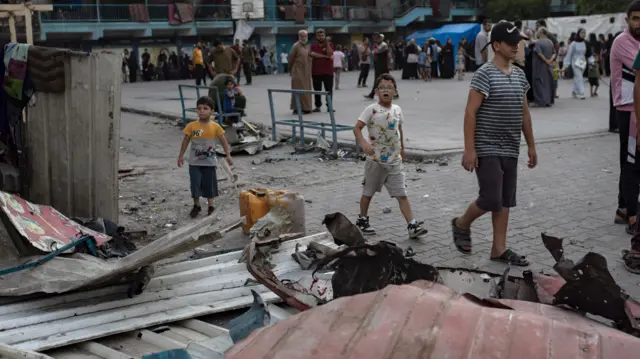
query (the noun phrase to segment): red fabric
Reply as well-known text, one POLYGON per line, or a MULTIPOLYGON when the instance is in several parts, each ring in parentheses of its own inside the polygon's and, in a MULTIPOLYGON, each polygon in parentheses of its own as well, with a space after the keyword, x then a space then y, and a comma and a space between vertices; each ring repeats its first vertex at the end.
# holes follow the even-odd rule
MULTIPOLYGON (((312 58, 312 75, 333 75, 333 62, 332 58, 312 58)), ((325 45, 321 45, 317 43, 313 43, 310 48, 310 52, 320 53, 326 55, 325 45)), ((334 49, 333 44, 329 43, 332 50, 334 49)))

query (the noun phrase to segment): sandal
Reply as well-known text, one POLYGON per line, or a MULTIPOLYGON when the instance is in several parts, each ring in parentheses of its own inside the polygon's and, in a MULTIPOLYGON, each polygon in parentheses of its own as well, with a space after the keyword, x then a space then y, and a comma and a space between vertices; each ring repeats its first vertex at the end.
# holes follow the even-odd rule
POLYGON ((633 235, 635 234, 636 228, 636 223, 630 224, 632 223, 630 223, 625 226, 625 230, 628 234, 633 235))
POLYGON ((471 233, 470 229, 465 229, 461 228, 456 225, 457 217, 452 219, 451 223, 453 236, 453 241, 455 246, 461 253, 466 254, 470 254, 472 251, 472 246, 471 233))
POLYGON ((491 257, 490 260, 493 261, 505 263, 510 264, 517 266, 527 266, 531 263, 525 258, 527 257, 519 255, 515 252, 508 248, 503 254, 497 257, 491 257))
POLYGON ((640 255, 636 252, 631 251, 627 250, 622 250, 622 258, 624 263, 625 269, 632 273, 636 274, 640 274, 640 255))
POLYGON ((614 221, 615 224, 627 224, 628 222, 627 215, 626 211, 619 209, 617 209, 615 214, 614 221))

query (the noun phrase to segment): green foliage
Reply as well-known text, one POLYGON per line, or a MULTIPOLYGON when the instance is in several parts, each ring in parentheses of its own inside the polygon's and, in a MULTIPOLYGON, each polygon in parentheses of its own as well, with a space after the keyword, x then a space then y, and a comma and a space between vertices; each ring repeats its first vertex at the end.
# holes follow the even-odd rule
POLYGON ((628 0, 576 0, 577 9, 580 15, 585 15, 606 14, 613 13, 626 12, 626 9, 630 1, 628 0))

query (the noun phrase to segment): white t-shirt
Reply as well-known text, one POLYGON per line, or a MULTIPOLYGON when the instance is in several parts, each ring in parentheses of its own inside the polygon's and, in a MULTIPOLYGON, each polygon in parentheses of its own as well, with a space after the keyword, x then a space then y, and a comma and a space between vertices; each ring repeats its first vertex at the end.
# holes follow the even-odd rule
POLYGON ((343 66, 343 62, 345 55, 343 52, 339 51, 334 51, 333 54, 333 67, 336 68, 342 68, 343 66))
POLYGON ((281 59, 281 63, 286 64, 288 63, 288 56, 286 52, 282 52, 280 56, 281 59))
POLYGON ((396 164, 402 161, 401 154, 400 127, 404 121, 402 110, 398 105, 392 104, 390 108, 384 107, 377 103, 367 106, 359 117, 358 121, 362 122, 366 125, 368 133, 368 138, 374 150, 374 155, 370 156, 371 160, 386 164, 396 164))

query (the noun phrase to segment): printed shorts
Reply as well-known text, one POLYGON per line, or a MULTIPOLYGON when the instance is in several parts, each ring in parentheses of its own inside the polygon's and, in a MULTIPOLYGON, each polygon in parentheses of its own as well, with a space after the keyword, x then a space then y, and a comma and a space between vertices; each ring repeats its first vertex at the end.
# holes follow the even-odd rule
POLYGON ((391 197, 402 197, 407 196, 405 173, 402 163, 386 165, 367 159, 365 163, 365 170, 363 182, 363 195, 367 197, 372 197, 377 192, 381 192, 382 188, 385 187, 391 197))

